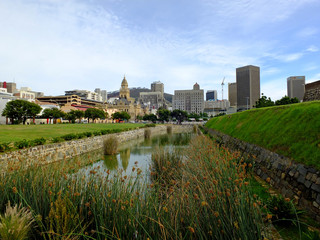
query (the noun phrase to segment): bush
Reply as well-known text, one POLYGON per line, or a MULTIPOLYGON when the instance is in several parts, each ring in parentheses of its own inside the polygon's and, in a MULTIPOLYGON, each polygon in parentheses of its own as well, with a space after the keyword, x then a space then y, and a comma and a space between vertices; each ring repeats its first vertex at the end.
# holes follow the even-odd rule
POLYGON ((32 145, 35 146, 40 145, 44 145, 46 143, 46 139, 42 137, 43 138, 39 138, 32 140, 32 145))
POLYGON ((7 205, 6 210, 4 216, 0 216, 0 238, 3 239, 15 239, 19 240, 28 239, 28 235, 31 229, 31 226, 34 220, 33 221, 32 213, 26 208, 19 206, 19 207, 16 205, 12 208, 9 201, 8 207, 7 205))
POLYGON ((104 140, 104 154, 107 155, 111 155, 117 153, 118 147, 118 142, 116 138, 117 137, 112 136, 108 138, 109 139, 104 140))
POLYGON ((105 135, 111 132, 109 131, 111 130, 104 129, 100 131, 101 133, 101 135, 105 135))
POLYGON ((86 136, 86 134, 84 133, 78 133, 77 135, 78 139, 85 138, 86 136))
POLYGON ((29 141, 25 139, 23 139, 23 140, 15 142, 14 145, 16 148, 20 149, 27 148, 31 145, 29 141))
POLYGON ((69 140, 76 139, 78 138, 77 134, 74 134, 70 133, 72 134, 67 134, 60 137, 67 141, 69 140))
POLYGON ((11 149, 10 144, 11 143, 1 143, 0 146, 0 152, 4 152, 7 151, 11 149))
POLYGON ((156 124, 152 123, 150 124, 146 124, 145 127, 156 127, 156 124))
POLYGON ((101 132, 99 131, 94 131, 93 134, 95 136, 100 136, 101 134, 101 132))
POLYGON ((52 140, 53 144, 54 143, 62 142, 64 140, 60 137, 53 137, 52 140))
POLYGON ((86 132, 84 134, 88 137, 90 137, 94 134, 91 132, 86 132))
POLYGON ((172 134, 172 126, 167 126, 167 134, 172 134))

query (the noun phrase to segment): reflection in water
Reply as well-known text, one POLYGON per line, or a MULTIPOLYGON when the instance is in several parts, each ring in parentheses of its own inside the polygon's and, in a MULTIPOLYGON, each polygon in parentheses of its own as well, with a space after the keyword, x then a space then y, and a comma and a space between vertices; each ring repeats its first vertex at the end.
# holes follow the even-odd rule
MULTIPOLYGON (((147 139, 145 140, 142 138, 123 144, 119 148, 119 153, 114 155, 103 155, 102 151, 99 150, 96 155, 91 153, 91 158, 94 163, 85 167, 80 171, 85 172, 90 172, 90 170, 98 168, 103 172, 107 169, 115 172, 123 170, 123 174, 131 175, 133 166, 136 170, 138 168, 146 172, 150 165, 152 153, 156 147, 161 146, 168 148, 172 150, 174 149, 176 150, 185 151, 185 147, 190 141, 193 135, 191 134, 181 133, 179 134, 168 134, 155 136, 151 139, 147 139), (99 159, 105 159, 100 161, 99 159)), ((135 170, 134 174, 137 172, 135 170)))
POLYGON ((129 163, 130 155, 130 148, 127 148, 127 149, 120 151, 120 157, 122 164, 123 169, 126 171, 129 163))
POLYGON ((107 169, 111 170, 115 170, 118 169, 118 160, 116 155, 105 155, 104 158, 104 163, 107 169))

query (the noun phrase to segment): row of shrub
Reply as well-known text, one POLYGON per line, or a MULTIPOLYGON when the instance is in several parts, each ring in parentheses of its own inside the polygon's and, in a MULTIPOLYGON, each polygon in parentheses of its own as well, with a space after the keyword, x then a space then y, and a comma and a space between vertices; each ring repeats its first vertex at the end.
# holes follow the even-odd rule
MULTIPOLYGON (((52 138, 51 141, 54 143, 65 141, 80 139, 87 137, 97 136, 109 134, 114 133, 118 133, 120 132, 132 130, 132 128, 126 128, 122 129, 103 129, 99 131, 88 132, 78 133, 72 133, 57 137, 52 138)), ((45 138, 41 137, 41 138, 34 139, 32 140, 28 140, 24 139, 19 141, 14 142, 13 145, 9 142, 5 143, 0 143, 0 152, 4 152, 12 150, 14 147, 18 149, 22 149, 26 148, 40 145, 44 145, 47 141, 45 138)))
MULTIPOLYGON (((50 140, 54 143, 58 143, 59 142, 80 139, 87 137, 97 136, 115 133, 132 130, 134 128, 126 128, 122 129, 104 129, 97 131, 90 132, 76 133, 70 133, 59 137, 55 137, 50 140)), ((46 143, 46 139, 42 137, 32 140, 28 140, 24 139, 20 141, 14 142, 13 144, 17 149, 21 149, 35 146, 39 145, 43 145, 46 143)), ((0 143, 0 152, 4 152, 9 151, 13 148, 10 143, 0 143)), ((155 125, 157 124, 147 124, 139 128, 153 127, 157 126, 155 125)))
POLYGON ((36 146, 40 145, 44 145, 46 143, 46 139, 42 137, 41 138, 33 139, 34 140, 30 140, 22 139, 24 140, 14 142, 14 146, 18 149, 20 149, 36 146))

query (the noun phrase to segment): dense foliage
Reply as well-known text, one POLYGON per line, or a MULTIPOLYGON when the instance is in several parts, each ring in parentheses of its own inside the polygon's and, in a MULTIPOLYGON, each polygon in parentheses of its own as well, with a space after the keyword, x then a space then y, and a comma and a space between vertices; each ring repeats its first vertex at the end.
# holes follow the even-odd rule
POLYGON ((4 116, 10 119, 12 124, 19 124, 23 122, 23 124, 25 124, 27 119, 30 118, 35 118, 36 115, 40 113, 41 109, 42 108, 38 105, 34 103, 28 101, 22 100, 12 100, 14 101, 9 101, 6 105, 2 113, 2 116, 4 116))
POLYGON ((94 123, 95 119, 101 118, 99 119, 104 119, 106 118, 106 114, 103 110, 94 108, 88 108, 85 112, 84 117, 88 119, 88 121, 89 123, 91 118, 94 123))

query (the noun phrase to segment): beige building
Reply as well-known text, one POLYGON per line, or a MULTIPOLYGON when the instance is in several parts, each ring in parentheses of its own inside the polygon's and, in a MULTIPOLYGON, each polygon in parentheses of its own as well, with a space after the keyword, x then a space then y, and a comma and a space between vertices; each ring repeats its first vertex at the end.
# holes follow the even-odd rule
POLYGON ((249 65, 247 66, 241 67, 236 69, 236 74, 237 96, 237 109, 240 110, 251 109, 256 103, 259 100, 260 96, 260 68, 256 66, 249 65))
POLYGON ((228 83, 228 99, 230 103, 230 106, 237 106, 237 83, 235 82, 233 83, 228 83))
POLYGON ((198 114, 203 113, 204 107, 204 90, 200 88, 199 84, 195 83, 192 90, 176 90, 174 91, 173 102, 173 110, 177 109, 181 110, 186 111, 189 113, 196 113, 198 114))
POLYGON ((107 111, 110 117, 114 112, 122 112, 122 111, 126 112, 131 116, 130 120, 132 121, 136 120, 138 115, 140 116, 144 116, 148 111, 147 109, 143 108, 140 104, 135 101, 135 99, 130 97, 130 90, 128 87, 128 83, 125 77, 124 77, 122 81, 119 95, 119 99, 115 99, 112 104, 108 104, 107 109, 107 111))
POLYGON ((299 101, 302 101, 304 97, 305 91, 305 76, 292 76, 287 78, 287 94, 289 98, 295 98, 295 97, 299 99, 299 101))

